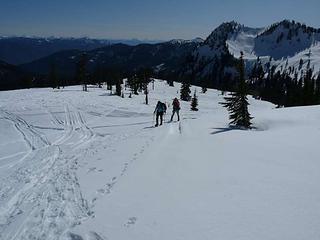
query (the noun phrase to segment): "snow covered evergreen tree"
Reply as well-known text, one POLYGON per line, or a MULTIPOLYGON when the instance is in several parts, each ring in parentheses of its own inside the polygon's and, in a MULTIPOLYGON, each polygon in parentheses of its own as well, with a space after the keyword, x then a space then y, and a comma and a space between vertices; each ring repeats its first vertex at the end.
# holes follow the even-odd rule
POLYGON ((250 128, 252 123, 251 122, 252 117, 250 115, 248 109, 248 105, 249 105, 247 97, 248 92, 248 88, 245 80, 244 71, 244 67, 243 52, 241 52, 239 67, 238 72, 239 70, 239 82, 237 87, 236 92, 228 94, 230 95, 224 98, 225 102, 221 104, 228 109, 229 113, 229 119, 231 120, 230 124, 240 127, 246 128, 246 129, 250 128))
POLYGON ((197 105, 198 107, 198 98, 196 94, 196 90, 195 89, 194 94, 191 101, 191 110, 194 111, 198 111, 197 105))

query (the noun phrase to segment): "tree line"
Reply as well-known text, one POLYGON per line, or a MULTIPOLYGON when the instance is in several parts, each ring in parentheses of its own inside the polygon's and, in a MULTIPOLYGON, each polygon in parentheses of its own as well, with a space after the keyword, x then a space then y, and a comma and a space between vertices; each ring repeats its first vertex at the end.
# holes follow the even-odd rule
MULTIPOLYGON (((225 99, 223 105, 229 110, 231 123, 246 128, 250 128, 252 118, 248 111, 248 104, 247 95, 249 94, 258 99, 269 101, 282 107, 320 104, 320 74, 316 77, 314 69, 310 67, 310 53, 306 68, 303 69, 304 62, 301 58, 298 69, 291 66, 289 68, 287 63, 279 69, 281 70, 276 71, 276 66, 271 66, 271 57, 268 63, 263 67, 259 57, 249 73, 245 72, 243 53, 241 53, 240 59, 232 61, 238 72, 236 76, 225 72, 223 66, 223 62, 217 62, 216 67, 208 77, 201 79, 200 84, 193 73, 180 78, 181 82, 180 99, 184 101, 191 101, 191 109, 197 112, 198 99, 195 91, 192 98, 190 88, 191 84, 200 85, 204 94, 209 87, 219 89, 224 93, 226 91, 232 92, 225 99)), ((82 84, 83 91, 87 91, 87 84, 96 84, 102 88, 102 83, 106 83, 107 87, 111 94, 115 94, 124 98, 124 88, 130 88, 130 96, 141 94, 145 94, 145 103, 148 104, 149 84, 155 80, 151 77, 155 75, 151 68, 146 68, 142 67, 129 72, 124 72, 118 69, 105 67, 97 65, 94 71, 89 74, 86 68, 88 61, 87 56, 83 54, 77 63, 75 78, 77 84, 82 84), (123 79, 127 79, 123 87, 123 79), (113 92, 113 86, 115 86, 115 92, 113 92)), ((59 88, 59 84, 53 70, 50 75, 52 86, 59 88)), ((224 61, 228 62, 228 67, 231 64, 229 56, 224 56, 224 61)), ((174 86, 173 80, 168 80, 169 86, 174 86)))

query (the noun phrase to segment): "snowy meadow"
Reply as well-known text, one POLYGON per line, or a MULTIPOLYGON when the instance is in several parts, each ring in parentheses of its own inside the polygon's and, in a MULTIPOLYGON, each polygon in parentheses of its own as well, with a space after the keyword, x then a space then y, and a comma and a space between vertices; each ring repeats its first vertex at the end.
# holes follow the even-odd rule
POLYGON ((192 87, 192 92, 197 89, 199 104, 197 113, 190 111, 190 103, 181 101, 181 121, 168 122, 172 109, 172 99, 179 96, 180 84, 176 83, 174 87, 169 87, 165 81, 156 80, 154 90, 150 86, 149 105, 144 105, 144 94, 128 98, 129 89, 123 98, 109 94, 108 90, 89 86, 88 92, 83 92, 80 85, 57 90, 46 88, 0 92, 0 239, 7 240, 29 239, 64 240, 114 240, 125 239, 148 240, 179 239, 187 240, 201 239, 246 240, 250 239, 271 240, 315 240, 320 238, 320 163, 319 158, 320 106, 287 108, 277 108, 272 104, 249 97, 249 108, 253 118, 253 130, 242 130, 229 127, 228 112, 218 103, 224 100, 221 92, 209 89, 207 93, 201 93, 201 88, 192 87), (163 126, 154 129, 153 111, 158 99, 169 105, 163 126))

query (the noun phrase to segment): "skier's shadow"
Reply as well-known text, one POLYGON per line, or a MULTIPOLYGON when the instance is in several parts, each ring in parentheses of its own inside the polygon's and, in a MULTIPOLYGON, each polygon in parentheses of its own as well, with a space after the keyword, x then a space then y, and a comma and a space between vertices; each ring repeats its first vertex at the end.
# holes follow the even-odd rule
POLYGON ((154 126, 149 126, 147 127, 142 128, 144 129, 151 129, 156 127, 154 126))
POLYGON ((228 126, 230 127, 220 128, 213 128, 213 129, 217 130, 210 133, 211 135, 215 135, 218 134, 223 133, 234 130, 244 130, 238 127, 232 126, 228 126))

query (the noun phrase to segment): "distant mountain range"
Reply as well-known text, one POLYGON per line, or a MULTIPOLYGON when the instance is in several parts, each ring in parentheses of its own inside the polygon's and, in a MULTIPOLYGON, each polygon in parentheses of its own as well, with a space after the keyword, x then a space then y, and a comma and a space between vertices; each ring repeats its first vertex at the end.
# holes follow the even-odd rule
POLYGON ((194 83, 205 81, 213 87, 236 73, 235 64, 242 50, 246 61, 247 73, 258 61, 264 69, 274 65, 279 72, 290 68, 290 74, 302 74, 302 70, 308 66, 314 69, 315 74, 319 74, 320 64, 320 29, 313 28, 294 21, 285 20, 264 28, 250 28, 235 22, 227 22, 220 25, 204 40, 199 38, 192 40, 186 40, 176 39, 171 41, 152 44, 145 43, 136 45, 131 45, 120 43, 115 44, 102 40, 80 39, 26 39, 22 38, 0 39, 0 59, 9 62, 24 63, 19 66, 21 70, 34 74, 48 74, 53 62, 59 70, 59 74, 71 78, 75 72, 75 67, 80 55, 85 51, 89 57, 89 70, 93 71, 97 66, 104 67, 113 67, 120 68, 129 72, 141 67, 149 67, 154 68, 160 77, 178 80, 187 77, 193 78, 194 83), (32 60, 25 64, 27 58, 32 60), (55 51, 58 47, 61 51, 55 51), (49 50, 53 54, 47 54, 49 50), (5 53, 6 58, 2 57, 5 53))
MULTIPOLYGON (((101 66, 102 67, 116 68, 125 71, 130 72, 141 67, 148 67, 164 71, 168 74, 172 72, 176 72, 184 63, 188 55, 199 45, 199 41, 183 41, 183 42, 174 40, 169 42, 154 44, 140 44, 136 46, 131 46, 123 44, 118 44, 110 45, 89 51, 86 51, 89 59, 88 66, 88 71, 94 71, 95 67, 101 66)), ((47 74, 49 73, 52 63, 54 63, 59 71, 60 74, 66 77, 72 77, 74 74, 76 69, 76 65, 83 51, 79 50, 68 50, 66 51, 62 51, 26 64, 20 66, 23 70, 34 73, 47 74)))
POLYGON ((79 38, 58 38, 52 37, 48 38, 34 37, 0 37, 0 59, 8 63, 17 65, 27 63, 54 53, 60 51, 73 49, 86 51, 105 46, 113 44, 121 43, 132 46, 144 43, 156 43, 161 41, 156 41, 146 40, 144 41, 136 39, 101 39, 79 38))

